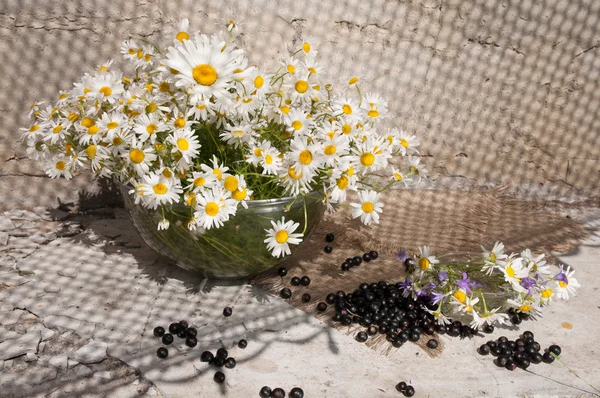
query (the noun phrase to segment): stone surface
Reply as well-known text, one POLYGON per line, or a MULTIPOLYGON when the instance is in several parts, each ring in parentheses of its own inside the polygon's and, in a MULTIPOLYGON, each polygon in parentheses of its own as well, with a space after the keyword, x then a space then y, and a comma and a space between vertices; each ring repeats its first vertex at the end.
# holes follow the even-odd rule
POLYGON ((57 329, 61 333, 68 330, 74 330, 78 328, 82 321, 70 317, 59 315, 50 315, 44 318, 44 323, 46 327, 53 329, 57 329))
POLYGON ((107 358, 107 352, 108 344, 104 342, 96 341, 92 341, 78 350, 70 357, 82 364, 90 364, 99 362, 107 358))
POLYGON ((15 229, 15 226, 9 217, 4 216, 0 216, 0 231, 9 231, 15 229))
POLYGON ((17 357, 25 354, 28 352, 37 352, 38 346, 41 340, 41 336, 39 331, 31 331, 15 338, 6 340, 0 343, 0 359, 5 360, 17 357))
POLYGON ((63 373, 67 370, 69 366, 68 365, 69 359, 67 355, 58 355, 49 359, 48 364, 53 367, 57 369, 59 372, 63 373))

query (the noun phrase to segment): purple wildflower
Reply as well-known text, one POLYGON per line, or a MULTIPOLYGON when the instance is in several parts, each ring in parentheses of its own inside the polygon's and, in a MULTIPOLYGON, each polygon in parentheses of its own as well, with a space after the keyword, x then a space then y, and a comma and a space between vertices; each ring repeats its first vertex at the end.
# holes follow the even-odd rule
POLYGON ((406 261, 408 257, 405 249, 404 249, 399 252, 395 253, 395 255, 396 259, 400 260, 403 262, 405 262, 406 261))
POLYGON ((448 280, 448 272, 444 270, 443 270, 438 273, 438 278, 441 282, 442 281, 448 280))
POLYGON ((567 285, 568 285, 568 280, 567 276, 563 271, 563 266, 561 263, 560 268, 561 269, 560 273, 555 276, 554 277, 555 280, 560 281, 567 285))
POLYGON ((460 280, 456 280, 456 284, 462 289, 464 289, 467 293, 472 294, 471 287, 470 289, 471 282, 466 273, 467 272, 462 272, 462 277, 464 278, 460 280))
POLYGON ((536 281, 534 279, 528 278, 522 278, 521 280, 521 284, 524 288, 528 289, 535 285, 536 285, 536 281))
POLYGON ((432 304, 434 305, 441 301, 444 297, 445 296, 441 293, 435 292, 431 292, 430 295, 432 304))

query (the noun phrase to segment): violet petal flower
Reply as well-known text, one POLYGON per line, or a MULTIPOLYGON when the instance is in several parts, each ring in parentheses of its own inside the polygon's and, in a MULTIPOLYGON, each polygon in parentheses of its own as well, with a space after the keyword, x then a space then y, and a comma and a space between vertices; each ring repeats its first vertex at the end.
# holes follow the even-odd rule
POLYGON ((467 275, 466 272, 462 272, 463 279, 461 280, 457 280, 456 283, 460 288, 465 290, 467 293, 472 294, 472 292, 470 286, 471 283, 470 280, 467 275))
POLYGON ((405 249, 404 249, 399 252, 395 253, 395 255, 396 259, 400 260, 403 262, 405 262, 406 261, 408 257, 405 249))
POLYGON ((448 272, 444 270, 443 270, 438 273, 438 278, 441 282, 442 281, 448 280, 448 272))

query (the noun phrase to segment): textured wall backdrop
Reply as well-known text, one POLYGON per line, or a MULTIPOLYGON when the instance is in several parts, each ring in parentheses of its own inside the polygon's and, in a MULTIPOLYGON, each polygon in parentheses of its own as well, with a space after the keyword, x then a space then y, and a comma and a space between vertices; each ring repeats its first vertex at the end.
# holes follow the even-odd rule
POLYGON ((71 181, 49 181, 38 164, 24 158, 25 152, 18 139, 18 128, 26 126, 28 106, 35 100, 55 100, 60 89, 69 89, 82 74, 111 58, 120 59, 119 46, 129 33, 157 40, 181 18, 188 17, 192 26, 210 34, 222 28, 226 19, 242 20, 241 34, 251 62, 272 67, 302 35, 319 39, 321 60, 340 82, 356 75, 361 77, 362 87, 386 96, 392 116, 387 122, 416 133, 422 140, 422 155, 432 171, 430 186, 476 189, 482 186, 507 185, 512 192, 529 197, 573 199, 600 195, 600 2, 593 0, 420 0, 274 1, 74 0, 0 0, 0 191, 2 195, 0 209, 49 206, 78 201, 99 189, 91 176, 81 176, 71 181))

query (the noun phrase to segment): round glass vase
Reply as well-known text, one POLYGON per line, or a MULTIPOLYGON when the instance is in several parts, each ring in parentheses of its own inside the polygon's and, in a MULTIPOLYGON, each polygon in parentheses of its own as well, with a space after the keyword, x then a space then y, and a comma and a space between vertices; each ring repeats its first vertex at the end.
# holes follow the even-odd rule
POLYGON ((266 247, 266 229, 272 228, 271 222, 285 217, 286 221, 293 220, 301 224, 295 232, 304 232, 303 241, 298 245, 289 245, 293 254, 312 234, 323 216, 325 208, 320 195, 316 192, 302 196, 265 200, 247 201, 248 207, 238 206, 236 214, 226 221, 222 227, 205 230, 199 227, 192 231, 187 228, 187 223, 193 214, 193 208, 181 203, 165 206, 164 216, 170 223, 168 230, 158 230, 158 224, 163 218, 162 209, 153 210, 136 204, 129 192, 131 187, 119 184, 124 203, 133 224, 140 235, 149 246, 161 254, 171 259, 180 267, 212 279, 240 279, 254 276, 277 265, 287 257, 275 258, 266 247))

